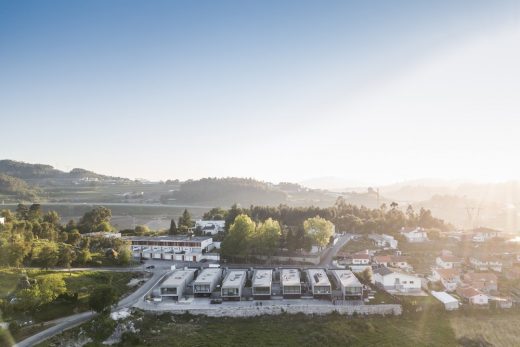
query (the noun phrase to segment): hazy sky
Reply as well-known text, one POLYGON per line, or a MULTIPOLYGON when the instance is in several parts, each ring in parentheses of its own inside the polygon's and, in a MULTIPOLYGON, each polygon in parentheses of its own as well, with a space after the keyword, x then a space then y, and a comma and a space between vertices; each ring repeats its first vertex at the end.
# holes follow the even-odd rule
POLYGON ((468 179, 496 181, 520 177, 520 1, 267 1, 94 1, 0 1, 0 158, 47 163, 66 170, 81 167, 112 175, 156 179, 219 176, 244 176, 276 181, 296 181, 323 176, 335 176, 374 184, 426 177, 468 179))

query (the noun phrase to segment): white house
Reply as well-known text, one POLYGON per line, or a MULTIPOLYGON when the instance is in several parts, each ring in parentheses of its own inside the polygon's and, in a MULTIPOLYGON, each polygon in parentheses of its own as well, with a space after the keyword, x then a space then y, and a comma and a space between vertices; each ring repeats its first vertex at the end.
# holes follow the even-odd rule
POLYGON ((5 224, 5 217, 0 217, 0 224, 5 224))
POLYGON ((370 255, 365 253, 356 253, 351 256, 351 261, 352 265, 365 265, 370 264, 370 255))
POLYGON ((436 258, 436 264, 439 268, 448 269, 452 269, 461 265, 462 261, 461 259, 452 255, 446 254, 442 254, 436 258))
POLYGON ((203 235, 216 235, 219 233, 224 232, 225 228, 225 220, 197 220, 195 223, 195 229, 200 231, 203 235))
POLYGON ((257 269, 254 273, 252 283, 252 293, 253 297, 267 297, 267 298, 271 296, 272 284, 272 275, 273 271, 270 269, 257 269))
POLYGON ((390 290, 404 292, 421 292, 421 278, 413 275, 400 272, 389 268, 382 266, 373 270, 373 274, 372 281, 377 285, 385 289, 386 290, 390 290))
POLYGON ((308 279, 313 296, 331 296, 331 284, 329 279, 324 269, 308 269, 307 272, 308 279))
POLYGON ((498 272, 502 272, 502 269, 503 265, 502 261, 496 258, 487 256, 482 256, 474 255, 469 258, 470 264, 473 268, 479 271, 493 270, 494 271, 498 272))
POLYGON ((457 294, 467 301, 471 304, 476 305, 487 305, 489 301, 489 297, 478 290, 472 287, 460 287, 458 288, 457 289, 457 294))
POLYGON ((333 270, 332 272, 337 283, 341 290, 344 301, 347 297, 362 298, 363 294, 363 286, 361 282, 357 278, 352 271, 346 270, 333 270))
POLYGON ((197 277, 193 284, 193 292, 195 296, 209 296, 213 292, 220 280, 222 275, 222 270, 219 268, 205 268, 197 277))
POLYGON ((443 285, 446 290, 451 292, 455 291, 461 282, 461 276, 460 271, 456 269, 451 269, 437 268, 432 270, 432 281, 439 282, 443 285))
POLYGON ((402 235, 406 238, 407 242, 414 243, 420 243, 429 241, 426 231, 423 228, 407 229, 403 227, 400 232, 401 234, 402 235))
POLYGON ((159 286, 160 291, 160 295, 162 299, 169 298, 169 299, 178 300, 183 295, 184 291, 189 283, 193 280, 196 270, 194 269, 180 269, 176 270, 163 281, 159 286))
POLYGON ((282 269, 281 271, 280 280, 282 289, 282 293, 284 297, 299 297, 301 294, 301 290, 300 271, 297 269, 282 269))
POLYGON ((403 256, 388 255, 385 255, 381 256, 374 256, 373 259, 374 263, 379 265, 383 265, 387 267, 393 267, 401 269, 406 271, 410 271, 414 268, 408 263, 408 258, 403 256))
POLYGON ((392 236, 385 234, 372 234, 367 237, 375 242, 373 243, 378 247, 397 249, 398 245, 398 241, 392 236))
POLYGON ((486 228, 480 228, 473 230, 472 241, 475 242, 480 243, 485 242, 494 238, 499 237, 499 235, 500 231, 495 230, 486 228))
POLYGON ((455 298, 449 294, 445 292, 440 292, 432 291, 431 294, 442 303, 447 311, 457 310, 459 307, 459 301, 455 298))
POLYGON ((242 295, 242 291, 245 285, 247 274, 246 270, 230 270, 227 274, 222 284, 221 291, 221 296, 223 299, 236 300, 240 300, 242 295))

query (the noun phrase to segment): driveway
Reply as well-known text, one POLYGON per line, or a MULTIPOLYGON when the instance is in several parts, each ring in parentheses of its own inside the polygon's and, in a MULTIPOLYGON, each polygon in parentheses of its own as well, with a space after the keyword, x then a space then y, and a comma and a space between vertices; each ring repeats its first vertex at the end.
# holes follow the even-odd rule
POLYGON ((338 240, 335 245, 326 250, 322 257, 320 262, 320 266, 327 266, 331 264, 334 257, 348 241, 352 239, 352 235, 348 234, 341 236, 338 240))

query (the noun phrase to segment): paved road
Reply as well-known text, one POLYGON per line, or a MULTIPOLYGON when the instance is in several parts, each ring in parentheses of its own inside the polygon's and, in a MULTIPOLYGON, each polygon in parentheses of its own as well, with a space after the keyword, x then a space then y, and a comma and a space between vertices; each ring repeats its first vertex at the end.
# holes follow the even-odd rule
POLYGON ((342 236, 341 236, 338 240, 335 245, 325 251, 325 253, 322 257, 320 262, 320 266, 327 266, 331 265, 333 258, 339 251, 348 241, 352 239, 352 235, 347 234, 342 236))
MULTIPOLYGON (((62 318, 56 321, 57 324, 26 339, 16 344, 15 347, 30 347, 64 331, 72 328, 86 322, 98 314, 90 311, 89 311, 62 318)), ((115 311, 132 306, 148 292, 164 275, 167 272, 163 270, 159 270, 153 273, 150 279, 133 293, 120 300, 116 308, 112 309, 115 311)))

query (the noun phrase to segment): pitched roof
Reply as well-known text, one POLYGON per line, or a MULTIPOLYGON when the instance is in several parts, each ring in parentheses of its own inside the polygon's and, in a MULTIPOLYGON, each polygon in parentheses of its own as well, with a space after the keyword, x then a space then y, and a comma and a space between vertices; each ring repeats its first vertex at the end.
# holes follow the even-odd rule
POLYGON ((465 298, 469 298, 482 294, 481 292, 476 289, 472 287, 461 287, 457 288, 457 293, 463 297, 465 298))
POLYGON ((445 262, 461 262, 461 259, 455 256, 451 255, 442 255, 438 257, 445 262))
POLYGON ((460 276, 460 271, 456 269, 436 269, 434 270, 441 278, 446 279, 451 279, 455 277, 460 276))
POLYGON ((391 261, 392 257, 389 255, 383 255, 381 256, 374 256, 373 258, 374 262, 379 263, 387 263, 391 261))

